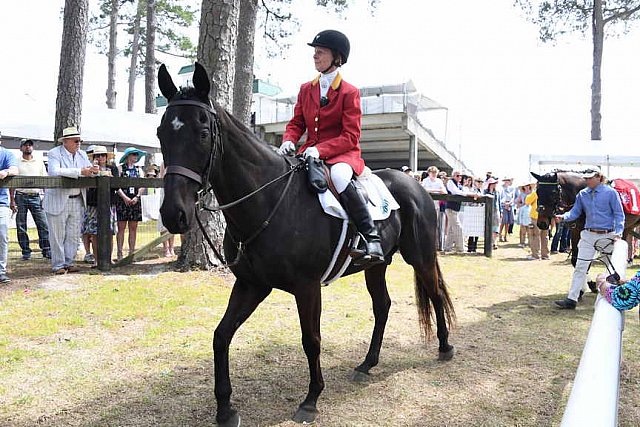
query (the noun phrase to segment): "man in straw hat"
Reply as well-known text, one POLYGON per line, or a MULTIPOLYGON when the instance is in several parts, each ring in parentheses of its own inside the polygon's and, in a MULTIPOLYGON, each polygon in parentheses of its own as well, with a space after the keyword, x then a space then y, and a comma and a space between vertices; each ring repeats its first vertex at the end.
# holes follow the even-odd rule
MULTIPOLYGON (((4 284, 10 282, 6 269, 8 256, 8 226, 11 215, 9 193, 8 188, 1 188, 0 191, 0 284, 4 284)), ((0 180, 3 180, 9 176, 13 176, 18 174, 18 162, 14 155, 3 147, 0 147, 0 180)), ((1 141, 1 132, 0 134, 0 143, 1 141)))
POLYGON ((597 241, 605 241, 615 242, 621 238, 624 228, 625 217, 621 201, 616 190, 604 184, 605 179, 599 171, 590 169, 584 172, 582 176, 588 186, 581 190, 576 197, 576 201, 570 211, 555 217, 559 220, 569 222, 574 221, 584 214, 586 215, 585 228, 581 231, 578 246, 578 254, 570 289, 565 299, 555 301, 556 305, 562 309, 575 309, 581 292, 585 288, 588 268, 597 251, 597 241))
MULTIPOLYGON (((49 225, 51 252, 52 271, 56 274, 63 274, 80 271, 74 264, 80 238, 80 229, 86 204, 86 190, 77 188, 54 188, 46 190, 43 205, 49 225)), ((80 149, 81 141, 81 135, 76 127, 69 127, 64 129, 58 141, 63 144, 48 151, 48 170, 49 176, 62 176, 76 179, 81 176, 93 176, 99 172, 99 167, 92 165, 85 152, 80 149)))
MULTIPOLYGON (((45 213, 42 207, 42 201, 40 195, 40 190, 36 188, 22 188, 14 189, 10 189, 11 208, 16 214, 16 225, 17 237, 22 253, 22 259, 26 261, 31 258, 30 240, 27 231, 27 215, 30 211, 37 229, 39 246, 43 257, 50 259, 50 250, 48 226, 45 213)), ((22 139, 20 146, 20 150, 22 154, 18 167, 20 176, 48 176, 44 163, 41 159, 37 159, 33 157, 34 142, 30 139, 22 139)))

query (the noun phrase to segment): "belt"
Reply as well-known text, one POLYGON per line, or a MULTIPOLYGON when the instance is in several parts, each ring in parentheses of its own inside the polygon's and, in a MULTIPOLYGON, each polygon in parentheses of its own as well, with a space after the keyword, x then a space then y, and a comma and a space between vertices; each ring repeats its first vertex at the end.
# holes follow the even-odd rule
POLYGON ((597 229, 590 228, 586 228, 587 231, 598 234, 605 234, 613 232, 613 230, 597 229))
POLYGON ((77 194, 67 196, 71 199, 76 198, 77 198, 81 196, 81 193, 77 194))
POLYGON ((28 192, 16 191, 15 193, 16 195, 29 196, 34 196, 39 195, 39 192, 28 192))

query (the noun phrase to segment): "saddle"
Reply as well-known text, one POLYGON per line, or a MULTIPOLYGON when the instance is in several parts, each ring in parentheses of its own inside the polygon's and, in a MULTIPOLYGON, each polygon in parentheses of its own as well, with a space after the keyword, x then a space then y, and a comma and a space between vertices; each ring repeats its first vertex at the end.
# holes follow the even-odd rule
MULTIPOLYGON (((352 259, 349 255, 358 252, 366 252, 366 240, 361 236, 353 222, 349 220, 346 211, 340 203, 340 196, 331 179, 330 170, 323 162, 317 159, 306 159, 306 169, 308 173, 308 182, 312 190, 317 193, 321 204, 326 214, 343 219, 342 231, 330 263, 322 277, 321 284, 327 285, 341 276, 351 263, 352 259)), ((352 180, 352 182, 368 204, 372 220, 384 220, 389 216, 391 211, 399 208, 399 206, 380 178, 374 175, 366 167, 366 172, 362 176, 352 180), (377 197, 370 196, 372 188, 377 197)))

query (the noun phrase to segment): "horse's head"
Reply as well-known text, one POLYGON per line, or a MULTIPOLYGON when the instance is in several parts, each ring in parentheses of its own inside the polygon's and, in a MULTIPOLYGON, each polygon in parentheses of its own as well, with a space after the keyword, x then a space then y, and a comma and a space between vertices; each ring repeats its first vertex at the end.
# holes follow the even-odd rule
POLYGON ((537 210, 538 212, 537 227, 543 230, 549 229, 550 223, 558 208, 560 201, 560 186, 558 180, 557 172, 548 173, 544 175, 539 175, 531 172, 531 175, 538 180, 536 191, 538 198, 537 202, 538 204, 537 210))
POLYGON ((160 91, 169 102, 157 131, 164 160, 166 173, 164 180, 165 197, 160 210, 164 224, 171 233, 183 233, 189 230, 194 220, 194 207, 198 190, 208 185, 210 174, 219 144, 214 143, 219 136, 216 124, 215 113, 209 100, 210 83, 206 72, 202 66, 196 62, 193 78, 194 87, 177 90, 165 66, 161 65, 158 74, 158 80, 160 91))

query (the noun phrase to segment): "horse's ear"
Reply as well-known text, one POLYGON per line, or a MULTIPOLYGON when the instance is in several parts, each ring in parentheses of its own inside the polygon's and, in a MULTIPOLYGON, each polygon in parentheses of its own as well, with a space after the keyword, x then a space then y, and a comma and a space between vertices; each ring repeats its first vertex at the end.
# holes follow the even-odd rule
POLYGON ((161 93, 165 97, 169 102, 177 92, 177 89, 173 82, 171 77, 167 70, 165 65, 163 64, 159 67, 158 76, 158 83, 161 93))
POLYGON ((193 81, 194 87, 200 96, 204 99, 209 99, 210 87, 210 83, 209 78, 205 69, 199 62, 195 62, 195 68, 193 77, 193 81))
POLYGON ((530 172, 533 177, 537 180, 539 181, 541 180, 541 176, 533 172, 530 172))

